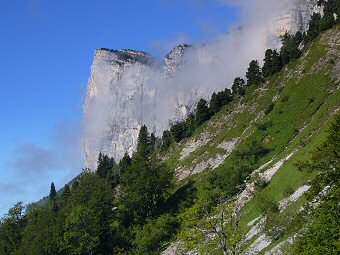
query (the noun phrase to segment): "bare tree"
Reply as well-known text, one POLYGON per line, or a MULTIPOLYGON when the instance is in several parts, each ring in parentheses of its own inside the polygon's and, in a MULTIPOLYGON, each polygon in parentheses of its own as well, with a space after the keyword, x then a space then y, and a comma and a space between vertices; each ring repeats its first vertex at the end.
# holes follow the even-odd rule
POLYGON ((222 250, 224 255, 238 255, 238 245, 241 239, 239 224, 241 216, 241 205, 238 203, 237 196, 236 196, 229 199, 219 198, 217 207, 216 208, 217 214, 212 215, 210 211, 205 207, 206 214, 209 226, 213 234, 218 238, 220 246, 222 250))

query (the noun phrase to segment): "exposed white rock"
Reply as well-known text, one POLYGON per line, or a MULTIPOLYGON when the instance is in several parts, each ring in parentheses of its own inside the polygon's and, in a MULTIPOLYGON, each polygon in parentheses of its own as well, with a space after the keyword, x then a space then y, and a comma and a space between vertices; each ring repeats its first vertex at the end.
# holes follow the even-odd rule
POLYGON ((261 218, 258 223, 251 228, 247 233, 245 236, 243 241, 246 242, 250 241, 252 238, 260 233, 264 230, 264 224, 266 220, 266 217, 261 217, 261 218))
POLYGON ((182 51, 175 51, 171 53, 172 61, 163 66, 145 52, 126 50, 119 51, 106 49, 96 50, 90 78, 88 85, 88 92, 84 109, 84 145, 83 150, 85 161, 85 166, 92 169, 96 167, 97 158, 100 151, 119 160, 127 152, 131 155, 136 148, 138 135, 141 125, 147 125, 149 131, 154 133, 158 136, 169 127, 169 123, 181 120, 194 110, 196 104, 200 98, 208 98, 212 92, 212 88, 202 88, 198 86, 187 86, 170 90, 172 84, 171 79, 165 80, 163 68, 167 69, 167 64, 172 64, 171 70, 182 56, 182 51))
POLYGON ((239 207, 242 208, 247 202, 251 200, 252 197, 255 190, 255 184, 252 182, 246 184, 246 188, 241 192, 237 199, 239 207))
POLYGON ((248 227, 252 226, 263 217, 262 215, 258 217, 249 222, 248 222, 247 226, 250 226, 248 227))
POLYGON ((236 138, 234 138, 228 141, 224 141, 217 146, 217 148, 220 148, 226 150, 226 152, 230 153, 231 152, 234 150, 236 144, 240 138, 238 137, 236 138))
POLYGON ((199 147, 203 146, 208 143, 211 137, 211 134, 206 132, 205 132, 196 140, 192 140, 187 143, 183 149, 180 154, 181 154, 180 160, 184 160, 187 157, 193 152, 197 150, 199 147))
MULTIPOLYGON (((259 41, 259 45, 247 45, 248 35, 255 35, 241 29, 231 30, 227 45, 223 40, 196 47, 190 47, 184 44, 176 47, 166 56, 163 63, 158 62, 145 52, 126 50, 119 51, 106 49, 98 49, 95 54, 88 86, 88 92, 84 109, 84 149, 85 167, 95 168, 98 155, 100 151, 111 156, 118 160, 127 152, 131 154, 136 148, 137 138, 141 125, 147 125, 150 132, 154 132, 158 136, 169 127, 169 123, 183 119, 194 110, 196 104, 200 98, 209 99, 213 92, 225 88, 225 84, 228 83, 246 67, 249 61, 245 59, 240 63, 239 53, 232 57, 231 53, 238 49, 245 48, 252 52, 249 56, 249 60, 258 58, 269 45, 266 39, 266 33, 258 33, 254 41, 259 41), (189 51, 190 58, 185 57, 189 51)), ((293 31, 293 27, 305 24, 314 8, 315 0, 298 1, 295 13, 291 11, 289 15, 283 16, 283 26, 293 31)), ((284 7, 285 11, 292 8, 284 7)))
POLYGON ((297 150, 294 150, 293 152, 288 155, 284 158, 280 160, 272 167, 267 170, 263 173, 260 173, 260 176, 264 181, 269 182, 276 173, 282 166, 282 165, 294 155, 297 150))
POLYGON ((265 253, 265 255, 280 255, 284 253, 282 253, 282 249, 285 245, 289 244, 293 244, 296 239, 298 235, 299 234, 294 234, 296 235, 292 236, 281 242, 270 250, 265 253))
POLYGON ((310 185, 304 185, 299 188, 291 195, 287 198, 284 199, 279 202, 279 209, 281 212, 290 204, 297 201, 304 193, 308 191, 311 187, 310 185))
POLYGON ((182 44, 177 46, 173 49, 165 56, 164 61, 165 65, 164 66, 164 76, 167 78, 171 78, 174 73, 184 64, 185 59, 183 56, 187 50, 191 48, 192 46, 186 44, 182 44))
POLYGON ((265 234, 263 234, 257 238, 243 254, 246 255, 252 255, 257 254, 269 246, 272 242, 272 240, 265 234))

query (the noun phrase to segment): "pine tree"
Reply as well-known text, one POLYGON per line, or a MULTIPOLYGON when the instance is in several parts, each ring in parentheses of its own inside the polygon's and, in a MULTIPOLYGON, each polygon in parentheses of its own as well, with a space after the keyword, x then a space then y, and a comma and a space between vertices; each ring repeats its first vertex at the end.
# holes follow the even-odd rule
POLYGON ((335 25, 334 12, 332 2, 333 1, 329 0, 323 4, 324 6, 323 10, 324 14, 320 21, 320 25, 319 27, 320 31, 324 31, 328 29, 329 29, 335 25))
POLYGON ((191 113, 192 114, 189 114, 185 122, 185 132, 184 136, 186 137, 190 137, 193 134, 196 127, 195 120, 195 115, 191 113))
POLYGON ((150 152, 150 138, 147 127, 144 125, 143 125, 140 130, 139 134, 138 139, 137 153, 144 155, 142 156, 147 156, 150 152))
POLYGON ((163 132, 162 139, 162 150, 169 148, 170 144, 171 146, 172 140, 173 139, 172 136, 171 132, 168 130, 167 130, 163 132))
POLYGON ((64 203, 67 201, 71 194, 70 188, 68 184, 67 183, 64 187, 62 195, 62 199, 64 203))
POLYGON ((210 102, 210 109, 212 113, 217 113, 220 109, 220 104, 219 99, 216 93, 214 92, 212 95, 210 102))
POLYGON ((249 65, 249 67, 246 74, 247 80, 247 85, 257 85, 263 82, 264 81, 259 63, 257 60, 252 60, 249 65))
POLYGON ((151 133, 150 138, 150 152, 153 152, 155 148, 156 144, 156 138, 154 134, 155 133, 151 133))
POLYGON ((300 34, 298 34, 298 37, 293 36, 286 33, 282 38, 282 45, 280 53, 281 58, 284 65, 288 64, 291 60, 295 60, 299 58, 301 54, 301 52, 299 49, 299 45, 301 41, 300 34))
POLYGON ((211 118, 211 112, 209 108, 208 109, 208 104, 206 100, 202 99, 198 102, 196 109, 196 113, 195 118, 196 125, 197 127, 203 124, 203 123, 211 118))
POLYGON ((122 159, 120 160, 119 165, 119 169, 121 174, 125 174, 123 173, 126 172, 131 165, 132 164, 132 160, 128 153, 126 151, 122 159))
POLYGON ((171 134, 173 138, 177 143, 181 141, 181 140, 185 138, 186 130, 186 125, 184 121, 180 122, 178 122, 172 125, 170 129, 171 133, 171 134))
POLYGON ((57 195, 56 189, 53 181, 51 184, 49 198, 51 201, 55 200, 57 195))
POLYGON ((52 181, 51 185, 49 197, 50 201, 51 208, 53 212, 56 212, 58 210, 57 199, 57 194, 55 186, 53 182, 52 181))
POLYGON ((98 164, 96 172, 98 176, 102 178, 106 178, 109 172, 115 164, 115 162, 113 158, 103 154, 100 151, 98 159, 98 164))
POLYGON ((282 69, 282 60, 280 56, 277 52, 276 50, 267 49, 265 53, 265 55, 264 64, 262 70, 264 78, 265 77, 272 75, 278 72, 282 69))
POLYGON ((233 97, 231 92, 230 89, 226 89, 223 91, 221 91, 216 94, 217 93, 213 93, 211 98, 210 105, 210 110, 211 114, 214 114, 220 111, 222 107, 226 105, 232 101, 233 97))
POLYGON ((309 23, 309 28, 307 32, 306 39, 307 42, 310 42, 320 34, 320 29, 321 15, 316 13, 314 13, 311 18, 310 22, 309 23))
POLYGON ((244 79, 243 79, 239 77, 237 77, 236 79, 235 77, 232 87, 232 94, 235 96, 243 96, 245 93, 245 83, 244 79))

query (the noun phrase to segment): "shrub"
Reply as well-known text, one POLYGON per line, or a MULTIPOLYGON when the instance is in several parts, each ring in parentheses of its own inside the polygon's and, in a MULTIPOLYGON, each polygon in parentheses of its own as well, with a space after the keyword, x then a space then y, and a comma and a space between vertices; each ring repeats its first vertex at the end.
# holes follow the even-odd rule
POLYGON ((137 254, 158 254, 160 251, 160 249, 165 242, 167 242, 176 231, 178 227, 178 223, 176 219, 172 216, 165 214, 154 220, 150 221, 142 227, 136 227, 136 238, 134 243, 136 247, 137 254))
POLYGON ((266 115, 270 113, 270 111, 271 113, 274 108, 275 104, 274 102, 273 102, 271 102, 267 107, 264 112, 266 115))

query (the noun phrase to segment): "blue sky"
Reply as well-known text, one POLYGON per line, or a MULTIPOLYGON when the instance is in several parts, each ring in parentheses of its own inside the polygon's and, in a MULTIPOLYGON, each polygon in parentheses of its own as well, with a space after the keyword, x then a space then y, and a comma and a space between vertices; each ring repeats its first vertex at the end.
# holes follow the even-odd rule
POLYGON ((81 157, 78 145, 82 114, 82 108, 94 50, 101 47, 117 49, 128 48, 147 51, 159 58, 179 42, 198 43, 211 41, 221 33, 227 33, 229 25, 237 24, 239 15, 237 10, 226 5, 222 5, 216 0, 148 0, 144 1, 132 0, 117 1, 101 0, 63 0, 55 1, 33 0, 0 0, 0 112, 1 116, 0 149, 0 215, 3 215, 16 201, 32 202, 47 194, 52 180, 56 183, 57 188, 61 188, 66 182, 81 171, 81 157))

